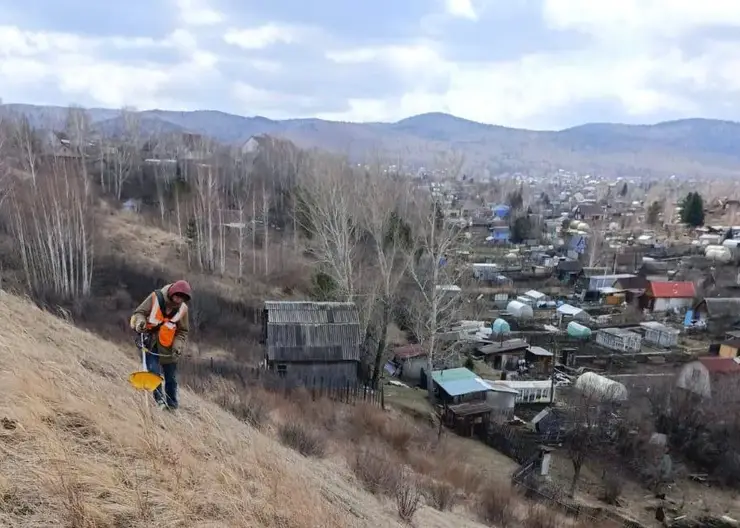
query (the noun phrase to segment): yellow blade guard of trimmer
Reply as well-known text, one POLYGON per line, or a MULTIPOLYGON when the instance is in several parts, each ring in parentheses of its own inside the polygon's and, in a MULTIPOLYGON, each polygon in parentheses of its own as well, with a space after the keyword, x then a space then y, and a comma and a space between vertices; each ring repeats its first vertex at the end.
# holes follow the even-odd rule
POLYGON ((147 370, 146 361, 146 348, 143 344, 143 334, 140 334, 140 340, 136 339, 142 354, 142 371, 134 372, 129 376, 129 382, 135 389, 152 392, 163 383, 163 377, 147 370))

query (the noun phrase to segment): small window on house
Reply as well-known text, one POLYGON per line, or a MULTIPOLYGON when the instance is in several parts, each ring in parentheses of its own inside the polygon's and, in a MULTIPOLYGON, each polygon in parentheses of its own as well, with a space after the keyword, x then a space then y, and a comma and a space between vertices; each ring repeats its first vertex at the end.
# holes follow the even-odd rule
POLYGON ((278 364, 277 367, 277 372, 280 377, 285 377, 287 374, 287 365, 285 364, 278 364))

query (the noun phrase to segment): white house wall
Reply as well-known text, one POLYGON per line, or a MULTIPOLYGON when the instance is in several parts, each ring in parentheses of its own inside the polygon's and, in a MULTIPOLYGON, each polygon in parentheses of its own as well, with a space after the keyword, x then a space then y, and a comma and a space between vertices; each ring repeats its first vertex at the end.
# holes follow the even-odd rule
POLYGON ((675 309, 681 309, 690 307, 692 303, 692 298, 657 298, 654 303, 653 312, 662 312, 671 311, 675 309))

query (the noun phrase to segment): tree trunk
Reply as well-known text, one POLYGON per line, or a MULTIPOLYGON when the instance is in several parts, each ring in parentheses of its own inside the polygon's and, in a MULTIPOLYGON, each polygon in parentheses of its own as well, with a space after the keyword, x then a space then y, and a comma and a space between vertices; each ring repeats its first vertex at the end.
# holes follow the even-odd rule
POLYGON ((574 471, 569 491, 569 497, 574 497, 582 466, 582 463, 579 459, 578 461, 574 460, 573 463, 573 467, 574 471))
POLYGON ((390 322, 391 314, 391 308, 387 298, 385 298, 381 301, 383 305, 382 312, 381 326, 379 333, 377 346, 375 354, 372 378, 372 384, 373 388, 377 389, 382 370, 382 363, 387 341, 387 333, 390 322))
POLYGON ((432 376, 433 368, 433 359, 431 354, 427 354, 426 366, 425 370, 426 372, 426 376, 428 396, 429 399, 432 404, 434 403, 434 389, 432 376))

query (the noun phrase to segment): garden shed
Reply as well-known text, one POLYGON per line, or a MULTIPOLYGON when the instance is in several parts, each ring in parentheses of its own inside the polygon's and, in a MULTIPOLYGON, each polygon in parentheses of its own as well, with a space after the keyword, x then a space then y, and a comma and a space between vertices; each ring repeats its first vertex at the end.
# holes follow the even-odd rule
POLYGON ((357 384, 360 358, 360 345, 362 341, 358 310, 354 303, 342 302, 312 302, 266 301, 263 314, 263 341, 266 346, 265 362, 268 369, 290 382, 307 386, 342 387, 357 384))
POLYGON ((680 332, 679 330, 660 323, 656 321, 644 322, 639 324, 645 331, 645 342, 662 347, 668 348, 677 345, 680 332))

